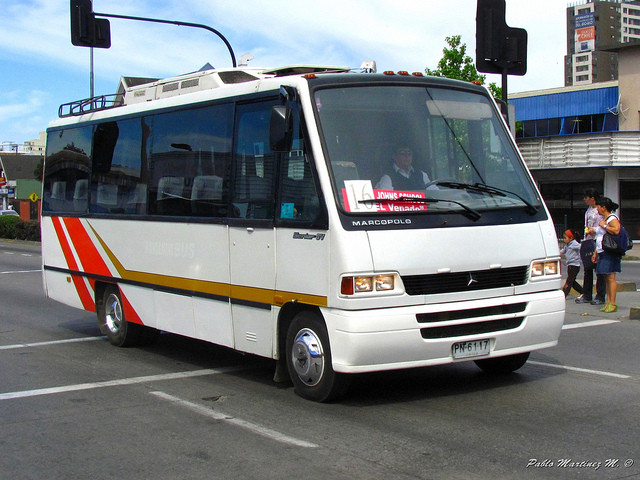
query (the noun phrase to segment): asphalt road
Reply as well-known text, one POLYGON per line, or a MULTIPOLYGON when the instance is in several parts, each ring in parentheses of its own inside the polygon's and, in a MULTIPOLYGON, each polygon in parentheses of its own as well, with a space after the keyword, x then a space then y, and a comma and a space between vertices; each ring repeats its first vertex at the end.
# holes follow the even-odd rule
POLYGON ((640 321, 628 320, 629 307, 640 304, 640 292, 619 293, 620 312, 606 317, 596 307, 577 305, 569 298, 567 317, 559 347, 534 353, 528 363, 515 375, 491 377, 470 363, 359 376, 346 399, 334 404, 316 404, 296 397, 291 386, 272 383, 273 362, 193 340, 164 334, 154 346, 134 349, 113 348, 98 332, 94 314, 66 307, 44 297, 39 270, 40 259, 38 246, 0 242, 0 480, 37 479, 332 479, 640 479, 640 321))

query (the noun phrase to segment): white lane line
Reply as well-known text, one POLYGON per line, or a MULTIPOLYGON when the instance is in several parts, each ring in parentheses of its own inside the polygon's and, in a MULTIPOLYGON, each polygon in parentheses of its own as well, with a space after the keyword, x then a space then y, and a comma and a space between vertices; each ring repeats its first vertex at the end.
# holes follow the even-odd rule
POLYGON ((319 445, 295 438, 274 430, 222 413, 192 402, 187 401, 160 391, 149 392, 155 396, 186 408, 196 413, 243 428, 265 437, 282 443, 305 448, 318 448, 319 445))
POLYGON ((528 360, 528 364, 555 368, 572 371, 610 377, 616 378, 627 379, 631 378, 631 376, 609 372, 596 370, 587 369, 556 364, 547 363, 528 360))
POLYGON ((10 274, 29 273, 41 273, 41 270, 39 269, 37 270, 31 270, 11 271, 4 271, 0 272, 0 274, 10 274))
POLYGON ((562 329, 564 330, 580 328, 610 324, 615 323, 619 323, 619 320, 601 319, 600 320, 596 320, 585 322, 578 323, 568 324, 563 325, 562 329))
POLYGON ((87 337, 75 338, 60 340, 40 342, 29 343, 8 345, 0 345, 0 350, 7 350, 23 348, 44 346, 62 344, 71 343, 86 342, 104 339, 107 337, 101 336, 96 337, 87 337))
POLYGON ((164 374, 129 378, 107 381, 87 383, 23 391, 0 393, 0 401, 5 400, 63 393, 77 391, 108 387, 122 386, 168 380, 172 380, 211 375, 239 370, 241 367, 227 367, 216 369, 205 369, 164 374))

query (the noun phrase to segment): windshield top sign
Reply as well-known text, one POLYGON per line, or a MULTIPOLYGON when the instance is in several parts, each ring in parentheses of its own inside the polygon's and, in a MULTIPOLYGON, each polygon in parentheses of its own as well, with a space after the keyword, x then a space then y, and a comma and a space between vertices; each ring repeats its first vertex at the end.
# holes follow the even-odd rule
POLYGON ((420 192, 399 191, 391 190, 381 190, 373 189, 372 184, 370 180, 352 180, 344 182, 346 187, 342 189, 343 198, 346 210, 350 212, 362 213, 385 212, 389 213, 421 211, 427 211, 428 205, 420 202, 412 203, 410 198, 425 199, 425 194, 420 192), (393 203, 395 199, 399 203, 393 203), (381 200, 377 203, 375 200, 381 200))

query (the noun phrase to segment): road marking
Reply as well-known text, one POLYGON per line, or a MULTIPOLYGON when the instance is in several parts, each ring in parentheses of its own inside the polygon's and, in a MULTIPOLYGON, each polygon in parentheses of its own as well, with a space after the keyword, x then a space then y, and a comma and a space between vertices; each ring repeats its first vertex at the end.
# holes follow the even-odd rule
POLYGON ((4 400, 56 394, 77 391, 108 387, 122 386, 168 380, 172 380, 211 375, 239 370, 241 367, 226 367, 215 369, 205 369, 172 373, 168 374, 154 375, 121 379, 108 381, 96 382, 79 384, 14 392, 0 393, 0 401, 4 400))
POLYGON ((82 342, 86 342, 104 339, 107 337, 101 336, 95 337, 85 337, 51 341, 40 342, 19 344, 9 345, 0 346, 0 350, 8 350, 21 348, 36 347, 44 346, 61 344, 82 342))
POLYGON ((602 319, 596 320, 585 322, 569 324, 563 325, 562 329, 564 330, 580 328, 595 326, 615 323, 619 323, 619 320, 602 319))
POLYGON ((529 360, 527 363, 529 364, 555 368, 572 371, 597 375, 602 376, 606 376, 615 378, 628 379, 632 376, 614 373, 610 372, 595 370, 581 368, 549 363, 533 361, 529 360))
POLYGON ((0 274, 7 274, 26 273, 39 273, 43 272, 39 269, 37 270, 30 270, 12 271, 6 271, 0 272, 0 274))
POLYGON ((188 409, 196 413, 243 428, 273 440, 290 445, 306 448, 317 448, 319 445, 295 438, 274 430, 222 413, 192 402, 187 401, 163 392, 161 391, 149 392, 153 395, 188 409))

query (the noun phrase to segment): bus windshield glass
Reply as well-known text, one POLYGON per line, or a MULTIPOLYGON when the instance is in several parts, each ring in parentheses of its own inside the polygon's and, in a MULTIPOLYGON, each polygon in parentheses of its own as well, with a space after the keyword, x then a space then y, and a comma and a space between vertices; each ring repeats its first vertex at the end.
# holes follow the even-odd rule
POLYGON ((458 213, 477 220, 484 210, 523 209, 532 216, 542 207, 542 203, 490 99, 476 92, 439 87, 385 85, 319 89, 315 93, 315 103, 334 184, 336 198, 344 212, 369 214, 384 213, 458 213))

